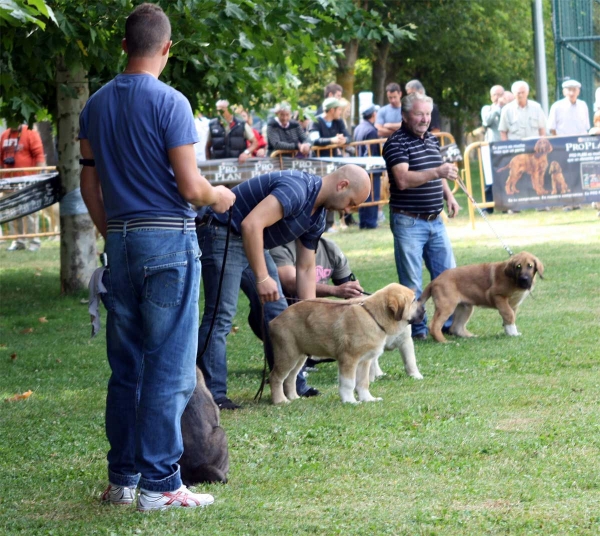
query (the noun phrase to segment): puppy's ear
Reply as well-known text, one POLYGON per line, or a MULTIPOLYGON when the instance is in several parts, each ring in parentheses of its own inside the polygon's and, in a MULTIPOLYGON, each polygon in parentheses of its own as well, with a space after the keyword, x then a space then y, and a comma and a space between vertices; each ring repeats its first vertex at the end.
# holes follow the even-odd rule
POLYGON ((537 272, 541 279, 543 279, 544 266, 543 265, 541 261, 536 257, 534 257, 534 267, 536 272, 537 272))
POLYGON ((513 258, 506 263, 506 266, 504 270, 504 273, 509 279, 514 280, 516 277, 516 264, 517 264, 513 258))
POLYGON ((391 312, 393 317, 396 321, 400 321, 403 319, 405 306, 406 306, 405 298, 400 295, 392 294, 388 300, 388 307, 391 312))

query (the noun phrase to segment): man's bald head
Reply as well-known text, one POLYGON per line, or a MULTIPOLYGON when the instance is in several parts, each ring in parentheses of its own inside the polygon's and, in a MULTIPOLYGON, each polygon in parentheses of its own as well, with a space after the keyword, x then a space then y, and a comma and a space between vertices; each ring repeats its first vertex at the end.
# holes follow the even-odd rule
POLYGON ((323 202, 323 206, 328 209, 333 210, 341 210, 359 205, 366 200, 370 193, 371 189, 371 182, 368 173, 362 168, 353 164, 349 164, 340 167, 331 173, 323 177, 323 189, 325 196, 323 202))

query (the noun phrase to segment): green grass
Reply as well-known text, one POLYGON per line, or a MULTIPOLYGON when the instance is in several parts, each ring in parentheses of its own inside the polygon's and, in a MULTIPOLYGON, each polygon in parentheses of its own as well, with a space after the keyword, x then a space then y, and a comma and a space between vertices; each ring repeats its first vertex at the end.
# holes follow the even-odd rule
MULTIPOLYGON (((242 297, 236 322, 240 330, 228 338, 230 397, 244 403, 244 410, 223 413, 222 420, 229 439, 231 467, 229 484, 197 488, 215 494, 216 504, 204 510, 138 514, 132 509, 102 506, 97 499, 106 482, 103 412, 108 371, 103 335, 91 341, 85 296, 60 297, 58 242, 45 242, 40 253, 0 251, 0 534, 212 535, 275 534, 372 535, 600 534, 600 422, 599 417, 600 223, 591 207, 579 211, 490 216, 493 225, 514 250, 528 249, 545 263, 546 277, 522 306, 517 322, 522 337, 505 337, 497 311, 477 309, 468 327, 479 338, 439 345, 430 340, 416 343, 417 362, 425 380, 407 379, 398 353, 388 352, 379 360, 387 375, 372 386, 372 393, 384 402, 342 406, 337 393, 335 364, 324 364, 308 381, 324 393, 321 397, 298 401, 284 408, 270 405, 268 387, 261 403, 253 402, 262 369, 262 351, 246 323, 247 303, 242 297), (4 398, 32 389, 34 395, 22 402, 3 402, 4 398)), ((335 235, 365 289, 372 291, 396 280, 391 233, 386 227, 370 232, 352 230, 335 235)), ((506 259, 506 254, 481 217, 473 231, 464 215, 448 225, 459 265, 506 259)))

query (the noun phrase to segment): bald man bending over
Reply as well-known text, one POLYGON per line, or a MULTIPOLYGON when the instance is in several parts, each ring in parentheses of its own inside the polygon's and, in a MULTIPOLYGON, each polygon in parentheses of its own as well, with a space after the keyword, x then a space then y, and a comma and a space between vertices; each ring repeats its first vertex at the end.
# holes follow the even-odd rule
MULTIPOLYGON (((366 171, 355 165, 345 165, 323 178, 295 170, 273 172, 248 180, 232 189, 237 197, 233 209, 230 241, 219 306, 215 313, 216 293, 221 272, 227 229, 227 215, 217 214, 210 209, 201 217, 198 227, 198 239, 202 255, 202 277, 205 294, 205 307, 199 334, 199 351, 197 363, 204 374, 206 384, 221 409, 236 409, 240 407, 227 397, 226 337, 230 331, 237 307, 238 294, 241 287, 257 292, 264 307, 265 334, 269 322, 287 306, 281 287, 276 266, 267 250, 295 240, 297 249, 297 292, 300 299, 316 298, 315 253, 319 238, 325 229, 325 210, 341 210, 356 206, 365 201, 370 192, 370 180, 366 171), (206 350, 202 356, 212 319, 216 314, 215 327, 206 350)), ((298 378, 297 391, 301 397, 311 390, 302 378, 298 378)), ((268 335, 265 339, 265 350, 268 360, 272 364, 272 349, 268 335)))

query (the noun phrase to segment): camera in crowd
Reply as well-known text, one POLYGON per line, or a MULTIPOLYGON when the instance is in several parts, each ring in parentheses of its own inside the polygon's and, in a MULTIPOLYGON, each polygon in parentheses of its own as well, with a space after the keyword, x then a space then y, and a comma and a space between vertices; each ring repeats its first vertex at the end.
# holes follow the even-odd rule
POLYGON ((440 152, 444 163, 453 163, 462 161, 463 159, 462 155, 458 146, 454 143, 450 144, 444 146, 440 148, 440 152))
POLYGON ((15 159, 12 155, 11 157, 6 157, 3 161, 4 165, 14 165, 15 163, 15 159))

